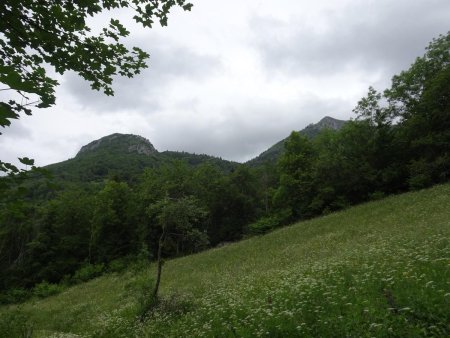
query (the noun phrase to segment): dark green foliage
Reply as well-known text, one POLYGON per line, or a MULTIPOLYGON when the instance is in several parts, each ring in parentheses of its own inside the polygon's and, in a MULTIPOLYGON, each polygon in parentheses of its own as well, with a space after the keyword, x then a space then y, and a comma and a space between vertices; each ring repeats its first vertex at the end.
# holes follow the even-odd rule
POLYGON ((133 244, 134 230, 134 223, 129 211, 133 202, 130 189, 126 183, 122 182, 108 181, 105 186, 98 194, 95 203, 92 221, 92 228, 89 249, 90 260, 104 262, 124 256, 130 252, 133 244))
POLYGON ((255 220, 261 214, 262 206, 262 199, 259 187, 259 183, 254 171, 244 166, 239 166, 230 175, 223 175, 217 168, 205 166, 196 171, 195 181, 197 182, 198 198, 204 202, 209 211, 208 235, 212 244, 214 245, 224 241, 232 241, 240 239, 247 224, 255 220))
POLYGON ((212 156, 204 154, 194 154, 183 152, 166 151, 160 153, 161 161, 168 163, 175 161, 181 161, 185 162, 190 165, 194 166, 198 166, 204 164, 209 164, 218 167, 222 172, 227 173, 232 172, 238 165, 238 163, 230 161, 225 160, 212 156))
POLYGON ((24 265, 29 267, 30 270, 24 272, 34 277, 28 281, 28 285, 34 283, 44 280, 54 283, 59 281, 64 276, 70 274, 74 271, 79 268, 83 261, 89 254, 89 240, 91 236, 91 220, 93 212, 93 200, 91 196, 86 196, 86 192, 82 190, 74 190, 65 192, 41 208, 35 221, 36 227, 36 233, 32 241, 27 244, 28 250, 27 260, 24 265))
POLYGON ((35 215, 36 210, 28 203, 19 203, 12 207, 9 203, 0 210, 0 277, 1 289, 12 287, 23 287, 28 284, 23 279, 22 273, 23 271, 22 266, 27 256, 27 249, 28 243, 32 240, 34 229, 32 221, 35 215))
MULTIPOLYGON (((242 236, 243 228, 248 222, 255 220, 259 212, 261 198, 259 192, 257 178, 251 170, 243 166, 239 167, 230 174, 225 174, 220 168, 209 162, 205 163, 194 169, 183 162, 176 161, 152 170, 146 170, 139 185, 140 189, 139 198, 142 206, 149 205, 167 197, 175 199, 191 196, 195 197, 204 208, 208 211, 205 226, 210 241, 213 245, 223 241, 236 240, 242 236)), ((147 233, 146 237, 157 238, 156 234, 152 232, 151 227, 147 226, 147 230, 138 231, 142 234, 147 233)), ((139 221, 140 227, 150 221, 143 219, 139 221)), ((156 243, 149 241, 149 247, 156 247, 156 243)))
POLYGON ((250 235, 261 235, 267 233, 276 228, 289 223, 292 218, 292 212, 288 209, 283 209, 269 216, 262 217, 257 221, 246 226, 245 230, 245 234, 250 235))
POLYGON ((58 294, 59 293, 64 290, 62 285, 61 285, 49 283, 45 281, 35 285, 32 291, 33 296, 40 298, 43 298, 58 294))
POLYGON ((32 295, 31 291, 27 289, 21 288, 12 288, 0 293, 0 304, 7 304, 20 303, 25 301, 29 299, 32 295))
POLYGON ((385 92, 385 96, 389 102, 393 116, 400 119, 402 128, 402 141, 408 146, 407 153, 407 160, 409 160, 409 183, 412 188, 418 188, 425 187, 437 182, 443 182, 449 179, 450 155, 450 32, 433 40, 428 47, 424 56, 417 58, 413 65, 407 70, 394 77, 392 87, 385 92))
POLYGON ((257 179, 251 170, 244 166, 240 166, 225 180, 226 188, 221 196, 217 196, 222 202, 221 208, 225 223, 219 230, 219 241, 228 240, 236 240, 241 238, 245 225, 255 220, 259 213, 259 206, 260 198, 257 183, 257 179))
POLYGON ((313 162, 316 155, 311 141, 306 137, 297 132, 293 132, 285 143, 285 151, 279 161, 280 173, 280 185, 274 196, 274 204, 277 209, 286 209, 293 219, 306 218, 311 216, 309 205, 314 195, 313 174, 313 162))
MULTIPOLYGON (((143 254, 146 256, 142 257, 142 252, 140 256, 139 253, 136 257, 131 255, 111 260, 108 264, 107 269, 105 269, 109 272, 116 273, 120 273, 132 266, 138 267, 138 268, 142 266, 142 263, 147 264, 148 264, 148 252, 143 254)), ((100 274, 103 272, 101 270, 100 274)))
POLYGON ((85 282, 101 275, 105 270, 105 266, 102 262, 98 264, 88 264, 84 265, 77 270, 76 270, 71 279, 72 283, 78 283, 85 282))
POLYGON ((170 252, 183 253, 192 253, 208 247, 208 239, 205 233, 204 221, 207 215, 207 211, 203 209, 198 200, 192 196, 175 199, 171 198, 164 198, 149 206, 148 210, 148 214, 150 218, 155 220, 155 225, 158 229, 159 236, 164 232, 163 244, 163 249, 170 252))

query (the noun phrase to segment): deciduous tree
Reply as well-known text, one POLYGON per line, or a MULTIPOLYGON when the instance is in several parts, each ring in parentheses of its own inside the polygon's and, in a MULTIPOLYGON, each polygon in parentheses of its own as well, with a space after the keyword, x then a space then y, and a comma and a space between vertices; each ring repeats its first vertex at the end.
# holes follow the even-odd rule
POLYGON ((164 250, 166 250, 169 243, 172 242, 177 246, 181 243, 192 247, 191 253, 206 247, 209 243, 206 233, 201 231, 201 223, 205 220, 207 213, 200 205, 197 199, 191 196, 178 199, 172 199, 167 197, 148 207, 149 216, 155 221, 154 226, 158 227, 159 231, 159 236, 157 256, 157 275, 156 282, 153 293, 153 299, 157 300, 162 271, 164 250))

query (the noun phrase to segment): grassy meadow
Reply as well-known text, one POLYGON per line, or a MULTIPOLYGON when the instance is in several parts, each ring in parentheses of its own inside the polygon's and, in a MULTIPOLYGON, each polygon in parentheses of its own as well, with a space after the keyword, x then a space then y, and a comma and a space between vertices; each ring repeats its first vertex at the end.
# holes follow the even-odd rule
POLYGON ((70 288, 60 294, 20 305, 0 308, 0 336, 65 337, 337 337, 345 336, 358 337, 450 337, 450 184, 421 191, 383 199, 280 229, 264 236, 255 237, 194 255, 168 261, 164 266, 161 288, 162 302, 142 319, 138 315, 145 287, 150 284, 155 272, 155 266, 140 269, 131 269, 121 274, 110 274, 70 288))

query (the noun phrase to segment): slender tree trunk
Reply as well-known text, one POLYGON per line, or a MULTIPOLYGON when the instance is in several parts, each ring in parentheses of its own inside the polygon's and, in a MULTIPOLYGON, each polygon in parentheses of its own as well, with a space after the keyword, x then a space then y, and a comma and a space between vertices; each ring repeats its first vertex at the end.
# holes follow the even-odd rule
POLYGON ((267 168, 265 168, 263 174, 262 179, 262 183, 263 187, 262 189, 264 192, 264 202, 266 215, 268 214, 269 210, 269 200, 268 183, 268 179, 267 168))
POLYGON ((269 212, 269 204, 268 193, 267 188, 266 188, 264 200, 265 208, 266 216, 269 212))
POLYGON ((157 299, 160 282, 161 278, 163 261, 162 260, 162 249, 164 244, 165 236, 165 230, 163 226, 163 230, 161 235, 159 239, 158 247, 157 260, 157 277, 154 290, 153 293, 153 299, 155 300, 157 299))
POLYGON ((94 226, 91 222, 90 229, 90 237, 89 241, 88 256, 88 263, 91 264, 92 262, 92 253, 95 239, 95 235, 94 230, 95 232, 94 226))

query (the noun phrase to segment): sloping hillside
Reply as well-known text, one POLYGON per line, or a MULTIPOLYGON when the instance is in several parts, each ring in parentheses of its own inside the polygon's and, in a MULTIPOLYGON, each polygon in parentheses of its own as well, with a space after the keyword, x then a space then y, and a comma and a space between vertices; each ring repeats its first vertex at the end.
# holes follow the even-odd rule
POLYGON ((32 329, 35 337, 178 337, 249 336, 284 337, 299 336, 408 337, 429 336, 442 337, 450 335, 450 184, 369 203, 285 228, 261 237, 256 237, 194 255, 167 262, 164 267, 162 285, 163 302, 142 322, 136 318, 140 289, 154 273, 154 268, 109 275, 69 289, 60 295, 28 303, 16 310, 12 307, 0 309, 0 330, 22 329, 32 329))

